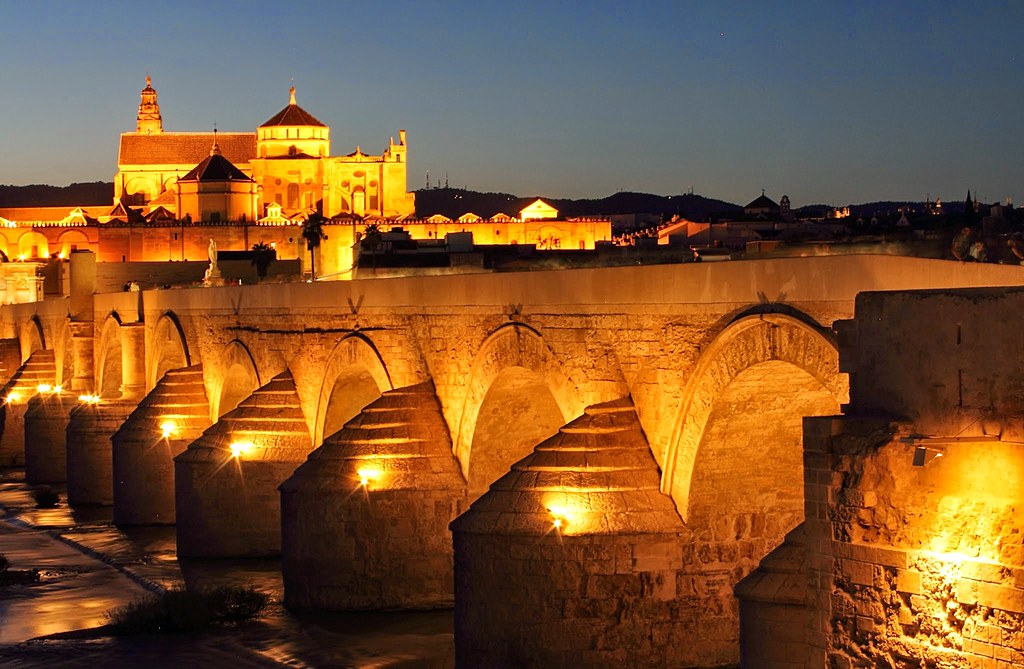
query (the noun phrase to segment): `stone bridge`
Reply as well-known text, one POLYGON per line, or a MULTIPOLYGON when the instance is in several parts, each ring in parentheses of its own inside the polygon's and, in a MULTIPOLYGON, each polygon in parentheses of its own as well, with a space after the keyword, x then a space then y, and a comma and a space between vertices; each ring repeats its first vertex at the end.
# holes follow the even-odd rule
POLYGON ((848 380, 839 369, 833 322, 853 317, 855 296, 863 291, 1017 285, 1022 268, 884 256, 840 256, 713 263, 93 294, 91 257, 74 254, 68 297, 0 308, 0 364, 5 385, 0 463, 25 466, 29 482, 66 482, 72 505, 112 504, 118 525, 176 523, 180 556, 210 557, 282 554, 287 604, 292 608, 372 609, 455 607, 458 661, 461 666, 568 666, 578 657, 585 666, 720 666, 738 663, 740 643, 735 586, 805 518, 802 417, 838 414, 848 399, 848 380))

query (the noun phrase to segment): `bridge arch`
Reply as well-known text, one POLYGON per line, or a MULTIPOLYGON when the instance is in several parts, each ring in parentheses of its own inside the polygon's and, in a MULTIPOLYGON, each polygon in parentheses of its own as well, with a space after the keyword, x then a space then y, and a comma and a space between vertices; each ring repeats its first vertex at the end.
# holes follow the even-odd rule
POLYGON ((510 323, 499 328, 487 337, 471 365, 454 449, 472 498, 482 494, 493 481, 507 472, 512 464, 531 452, 534 446, 553 434, 570 419, 582 412, 583 406, 575 390, 553 353, 536 330, 519 323, 510 323))
POLYGON ((379 397, 384 392, 393 388, 392 380, 378 351, 370 339, 359 333, 354 333, 342 338, 330 354, 323 378, 318 399, 314 439, 315 445, 319 446, 325 438, 342 428, 347 421, 359 414, 362 409, 379 397))
POLYGON ((105 399, 120 397, 123 380, 122 358, 121 321, 120 317, 116 312, 112 312, 105 320, 101 328, 96 362, 97 378, 96 391, 99 396, 105 399))
POLYGON ((56 368, 56 383, 70 389, 72 380, 74 376, 74 355, 71 326, 69 320, 64 320, 57 325, 57 332, 54 338, 54 349, 56 368))
POLYGON ((146 348, 151 351, 150 363, 148 367, 147 388, 152 390, 168 370, 187 367, 192 364, 184 331, 176 314, 171 311, 167 311, 159 317, 152 334, 151 345, 146 348))
MULTIPOLYGON (((695 466, 716 426, 720 437, 728 431, 727 426, 715 424, 715 419, 730 420, 724 413, 722 403, 731 403, 738 408, 760 396, 769 395, 777 406, 789 403, 790 412, 798 423, 802 417, 799 410, 819 408, 817 413, 838 411, 840 403, 846 401, 849 385, 838 369, 838 352, 835 342, 820 330, 794 315, 767 313, 741 317, 728 325, 702 354, 686 387, 665 461, 662 490, 671 495, 684 520, 690 522, 695 466), (799 397, 814 394, 809 402, 794 403, 799 397)), ((756 459, 759 453, 749 453, 750 458, 756 459)), ((766 429, 778 426, 766 425, 766 429)))
POLYGON ((27 360, 30 355, 36 351, 45 348, 46 340, 42 324, 38 316, 34 315, 23 323, 19 332, 19 339, 21 351, 21 361, 27 360))
MULTIPOLYGON (((236 339, 227 344, 221 356, 220 376, 213 378, 213 392, 208 392, 208 396, 217 400, 210 408, 214 411, 212 418, 215 420, 237 407, 240 402, 250 396, 261 384, 254 359, 247 347, 240 340, 236 339)), ((208 382, 208 391, 212 388, 208 382)))

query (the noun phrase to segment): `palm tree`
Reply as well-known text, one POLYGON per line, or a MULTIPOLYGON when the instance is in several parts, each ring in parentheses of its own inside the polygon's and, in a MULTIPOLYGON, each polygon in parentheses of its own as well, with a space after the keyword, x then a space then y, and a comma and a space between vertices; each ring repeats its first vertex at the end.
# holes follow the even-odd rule
POLYGON ((312 212, 302 224, 301 236, 306 240, 306 246, 310 253, 311 261, 311 270, 312 278, 315 282, 316 275, 315 270, 315 250, 319 247, 322 240, 326 240, 327 236, 323 231, 323 226, 326 220, 319 212, 312 212))
POLYGON ((252 249, 253 253, 251 264, 255 266, 259 280, 264 279, 267 275, 269 266, 276 258, 276 252, 270 244, 261 241, 253 245, 252 249))
POLYGON ((378 223, 370 223, 365 227, 363 237, 361 243, 361 249, 370 251, 374 273, 376 268, 376 252, 380 246, 382 239, 380 229, 378 223))

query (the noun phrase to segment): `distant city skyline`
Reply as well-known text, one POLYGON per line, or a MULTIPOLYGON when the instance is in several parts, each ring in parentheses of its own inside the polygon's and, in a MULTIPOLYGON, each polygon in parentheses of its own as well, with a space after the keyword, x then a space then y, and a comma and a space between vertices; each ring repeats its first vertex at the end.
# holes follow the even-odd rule
POLYGON ((781 7, 651 1, 638 7, 597 1, 580 8, 568 3, 452 3, 439 10, 424 3, 331 4, 303 3, 191 3, 144 7, 134 3, 0 2, 5 25, 5 66, 0 73, 0 183, 19 185, 109 181, 116 171, 118 135, 134 129, 140 89, 151 74, 167 130, 253 130, 286 104, 294 82, 299 104, 331 127, 332 153, 379 152, 402 127, 409 133, 409 191, 446 178, 452 187, 564 198, 600 198, 621 190, 673 195, 689 192, 742 205, 765 192, 776 201, 786 193, 795 206, 923 199, 963 200, 968 188, 984 201, 1024 201, 1023 139, 1020 127, 1022 57, 1016 52, 1024 36, 1024 5, 1009 2, 787 3, 781 7))

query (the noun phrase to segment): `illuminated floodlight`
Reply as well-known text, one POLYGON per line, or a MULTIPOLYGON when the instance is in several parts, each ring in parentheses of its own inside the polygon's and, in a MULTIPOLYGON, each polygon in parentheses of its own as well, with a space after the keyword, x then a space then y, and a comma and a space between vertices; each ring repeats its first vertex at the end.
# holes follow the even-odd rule
POLYGON ((250 441, 238 441, 230 444, 229 448, 233 457, 237 459, 241 457, 244 454, 251 452, 255 447, 254 443, 250 441))
POLYGON ((43 383, 37 385, 36 389, 38 393, 48 393, 52 391, 53 387, 52 385, 43 383))
POLYGON ((379 481, 383 473, 379 469, 371 467, 365 467, 357 470, 357 475, 359 478, 360 485, 368 488, 370 483, 379 481))
POLYGON ((78 396, 79 401, 85 404, 92 404, 94 405, 100 403, 100 396, 95 394, 83 394, 78 396))
POLYGON ((18 401, 22 398, 18 391, 12 391, 5 397, 5 403, 10 404, 18 401))
POLYGON ((165 420, 159 424, 163 439, 168 439, 174 435, 177 431, 178 427, 175 421, 171 420, 165 420))
POLYGON ((55 394, 59 394, 61 393, 63 389, 61 385, 57 385, 53 386, 52 391, 55 394))
POLYGON ((916 446, 914 451, 913 462, 913 466, 922 468, 934 460, 943 456, 943 452, 940 450, 923 446, 916 446))
POLYGON ((559 532, 563 531, 572 523, 574 516, 566 507, 558 505, 553 505, 548 507, 548 512, 551 516, 552 528, 559 532))

